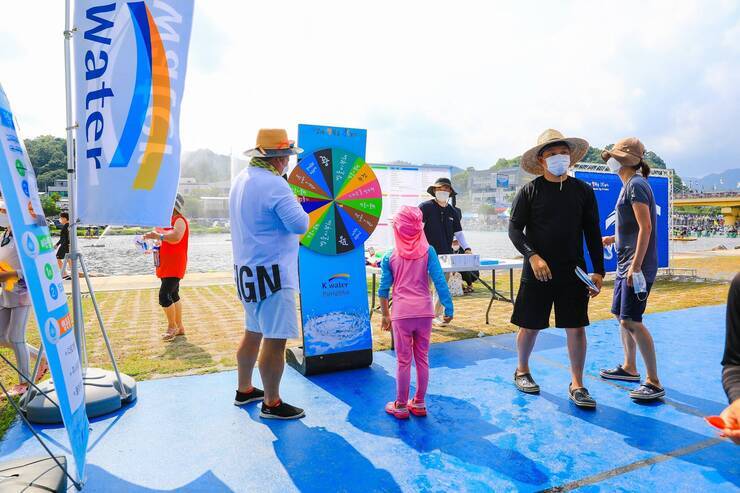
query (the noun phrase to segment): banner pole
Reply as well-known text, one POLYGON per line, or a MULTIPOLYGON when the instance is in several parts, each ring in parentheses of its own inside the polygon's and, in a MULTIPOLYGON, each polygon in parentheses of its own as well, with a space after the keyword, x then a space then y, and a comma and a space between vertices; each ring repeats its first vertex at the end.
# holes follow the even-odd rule
POLYGON ((71 25, 71 0, 65 0, 65 29, 64 33, 65 43, 65 71, 67 158, 69 223, 70 251, 69 255, 71 271, 72 301, 74 330, 77 347, 84 377, 88 367, 84 333, 84 323, 82 313, 80 285, 78 267, 78 259, 79 251, 77 235, 76 192, 76 171, 74 137, 74 131, 77 126, 73 121, 72 104, 71 55, 71 44, 74 31, 71 25))

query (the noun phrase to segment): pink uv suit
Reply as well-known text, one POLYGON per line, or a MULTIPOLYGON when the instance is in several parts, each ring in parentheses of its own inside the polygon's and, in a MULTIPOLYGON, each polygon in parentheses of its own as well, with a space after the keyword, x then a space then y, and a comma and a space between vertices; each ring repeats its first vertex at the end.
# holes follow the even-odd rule
POLYGON ((381 262, 382 275, 378 295, 382 298, 389 299, 391 285, 393 289, 393 304, 391 316, 397 359, 397 386, 396 407, 406 407, 409 395, 411 362, 412 356, 416 364, 417 378, 417 387, 413 404, 423 406, 429 378, 428 356, 434 311, 432 296, 429 287, 429 278, 431 277, 445 310, 445 316, 453 317, 453 302, 444 275, 434 248, 428 244, 423 231, 422 213, 418 208, 405 206, 398 212, 393 221, 394 234, 396 243, 394 250, 386 255, 381 262))

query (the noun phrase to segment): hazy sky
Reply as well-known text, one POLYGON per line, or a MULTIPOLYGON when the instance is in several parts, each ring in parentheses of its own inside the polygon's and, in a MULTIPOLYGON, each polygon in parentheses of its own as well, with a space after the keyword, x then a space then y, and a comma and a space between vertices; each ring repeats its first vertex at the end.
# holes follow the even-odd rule
MULTIPOLYGON (((207 147, 226 153, 251 147, 259 127, 287 127, 294 137, 299 122, 368 128, 367 159, 376 162, 395 160, 487 167, 500 157, 513 157, 533 145, 539 132, 551 126, 600 146, 634 134, 684 176, 698 176, 740 166, 740 1, 531 1, 527 2, 345 1, 276 1, 197 0, 181 123, 183 150, 207 147)), ((0 78, 27 138, 44 133, 64 134, 63 0, 0 0, 3 22, 0 34, 0 78)))

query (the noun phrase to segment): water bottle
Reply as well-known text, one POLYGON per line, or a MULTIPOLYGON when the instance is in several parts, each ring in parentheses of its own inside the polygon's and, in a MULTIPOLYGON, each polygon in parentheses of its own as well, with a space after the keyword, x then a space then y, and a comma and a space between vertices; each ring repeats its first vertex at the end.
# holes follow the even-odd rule
POLYGON ((160 266, 160 245, 156 245, 152 247, 153 259, 155 268, 160 266))

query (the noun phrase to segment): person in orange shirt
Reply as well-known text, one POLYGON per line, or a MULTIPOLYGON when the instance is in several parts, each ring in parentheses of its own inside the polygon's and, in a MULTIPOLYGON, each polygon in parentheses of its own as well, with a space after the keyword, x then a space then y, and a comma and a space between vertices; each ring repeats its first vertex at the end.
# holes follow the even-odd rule
POLYGON ((159 253, 155 255, 156 276, 161 279, 161 285, 159 293, 159 303, 162 307, 167 318, 168 326, 167 330, 163 337, 164 341, 172 341, 178 336, 185 335, 185 330, 182 320, 182 302, 179 295, 179 285, 186 272, 189 235, 189 224, 187 220, 182 214, 184 199, 178 192, 171 218, 171 228, 158 229, 144 235, 145 239, 158 241, 160 245, 159 253))

